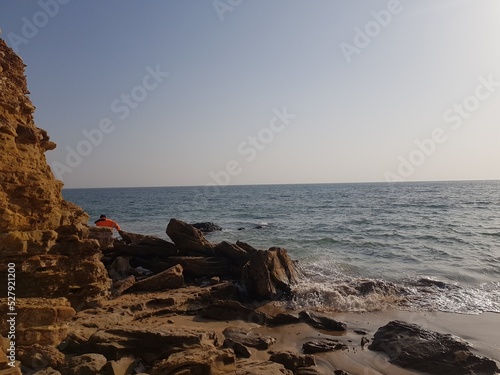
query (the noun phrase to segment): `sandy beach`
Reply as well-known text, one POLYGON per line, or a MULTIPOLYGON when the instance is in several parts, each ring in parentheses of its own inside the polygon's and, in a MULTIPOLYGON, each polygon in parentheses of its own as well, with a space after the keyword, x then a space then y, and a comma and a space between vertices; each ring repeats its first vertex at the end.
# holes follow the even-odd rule
MULTIPOLYGON (((304 323, 294 324, 273 328, 241 321, 217 322, 185 316, 175 316, 168 318, 176 324, 199 327, 208 327, 216 331, 222 339, 222 331, 229 326, 241 327, 265 335, 273 336, 277 341, 269 350, 276 351, 287 351, 300 352, 304 342, 320 338, 329 338, 338 340, 347 345, 349 349, 315 355, 318 367, 326 374, 330 374, 336 369, 341 369, 353 375, 408 375, 425 374, 420 372, 404 369, 389 363, 387 355, 372 351, 360 345, 362 335, 356 334, 354 330, 364 330, 368 332, 367 337, 371 339, 378 328, 393 320, 401 320, 419 325, 424 328, 442 333, 449 333, 460 337, 470 343, 474 353, 485 356, 500 362, 500 346, 497 329, 500 319, 499 314, 487 313, 476 315, 467 315, 437 312, 412 312, 397 310, 364 313, 345 313, 329 314, 335 319, 346 323, 348 327, 348 333, 337 335, 315 329, 304 323)), ((256 351, 252 358, 265 361, 270 357, 266 351, 256 351)))

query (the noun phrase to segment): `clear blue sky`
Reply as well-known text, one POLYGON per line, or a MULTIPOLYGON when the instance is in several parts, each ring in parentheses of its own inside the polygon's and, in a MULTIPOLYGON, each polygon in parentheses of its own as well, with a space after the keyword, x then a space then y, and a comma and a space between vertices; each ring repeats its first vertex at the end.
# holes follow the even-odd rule
POLYGON ((26 62, 31 98, 37 108, 35 119, 38 126, 47 130, 59 147, 47 153, 48 161, 68 187, 161 186, 172 185, 350 182, 401 180, 500 179, 500 3, 496 0, 392 0, 388 1, 208 0, 143 2, 124 0, 44 0, 36 1, 3 1, 0 6, 1 36, 26 62))

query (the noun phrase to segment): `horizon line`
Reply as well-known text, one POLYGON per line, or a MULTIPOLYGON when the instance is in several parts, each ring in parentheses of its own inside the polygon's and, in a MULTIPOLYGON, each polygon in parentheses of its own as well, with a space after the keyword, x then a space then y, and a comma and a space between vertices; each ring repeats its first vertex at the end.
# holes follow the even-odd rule
POLYGON ((93 189, 123 189, 146 188, 203 188, 220 187, 218 188, 233 187, 260 186, 277 186, 284 185, 282 186, 301 185, 331 185, 354 184, 397 184, 420 183, 435 183, 458 182, 495 182, 500 181, 500 179, 458 179, 454 180, 423 180, 401 181, 372 181, 350 182, 313 182, 281 183, 266 183, 244 184, 235 184, 219 185, 215 184, 211 185, 164 185, 142 186, 114 186, 92 187, 63 187, 62 190, 93 189))

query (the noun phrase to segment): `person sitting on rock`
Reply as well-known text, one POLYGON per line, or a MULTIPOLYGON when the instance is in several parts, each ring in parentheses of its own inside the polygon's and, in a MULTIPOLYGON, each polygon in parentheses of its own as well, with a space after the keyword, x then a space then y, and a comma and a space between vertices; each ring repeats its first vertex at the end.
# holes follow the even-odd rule
POLYGON ((93 222, 97 225, 96 226, 113 228, 120 232, 121 230, 120 226, 114 221, 110 219, 107 218, 106 215, 100 215, 100 217, 97 221, 93 222))

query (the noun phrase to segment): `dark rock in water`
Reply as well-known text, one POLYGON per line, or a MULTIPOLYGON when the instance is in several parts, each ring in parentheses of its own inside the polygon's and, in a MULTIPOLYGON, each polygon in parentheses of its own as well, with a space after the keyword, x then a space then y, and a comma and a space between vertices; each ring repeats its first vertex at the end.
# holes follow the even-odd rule
POLYGON ((266 320, 265 314, 244 306, 239 302, 231 300, 221 300, 215 302, 206 308, 201 312, 201 316, 212 319, 221 321, 232 320, 241 320, 253 322, 263 325, 266 320))
POLYGON ((378 329, 369 348, 371 350, 385 352, 389 357, 389 362, 404 368, 409 368, 432 374, 472 375, 477 374, 494 375, 499 369, 494 361, 474 354, 469 349, 469 345, 463 341, 459 341, 458 337, 447 334, 443 334, 427 330, 417 325, 399 321, 391 321, 385 326, 378 329))
POLYGON ((311 355, 303 355, 295 353, 289 351, 285 351, 281 352, 272 353, 270 357, 271 361, 283 364, 285 368, 291 370, 295 373, 298 368, 303 367, 307 367, 316 366, 315 358, 311 355))
POLYGON ((345 323, 337 321, 334 319, 324 315, 307 311, 303 311, 298 314, 304 321, 313 327, 316 328, 329 331, 344 332, 348 329, 345 323))
POLYGON ((223 332, 224 337, 233 341, 249 347, 255 348, 259 350, 266 350, 277 341, 274 338, 269 336, 263 336, 257 333, 250 332, 243 329, 232 327, 227 327, 223 332))
POLYGON ((200 222, 202 223, 198 223, 190 224, 194 227, 200 230, 204 233, 208 233, 216 231, 221 231, 222 229, 221 227, 211 222, 200 222))
POLYGON ((309 341, 303 344, 302 350, 306 354, 313 354, 337 350, 342 350, 347 349, 347 346, 343 344, 336 340, 327 339, 325 340, 319 340, 309 341))
POLYGON ((236 230, 240 231, 245 230, 245 228, 243 227, 241 227, 236 230))
POLYGON ((223 241, 215 246, 214 251, 216 256, 224 257, 230 259, 235 265, 242 266, 246 264, 250 258, 250 254, 239 246, 235 244, 231 244, 225 241, 223 241))
POLYGON ((260 250, 250 255, 250 259, 243 269, 243 282, 247 289, 249 295, 259 300, 276 300, 281 298, 285 295, 290 294, 292 285, 298 282, 301 274, 295 264, 291 259, 285 249, 273 247, 266 251, 260 250))
POLYGON ((449 289, 450 287, 451 286, 441 281, 433 280, 424 278, 420 278, 416 283, 417 286, 421 286, 428 287, 434 286, 440 289, 449 289))
POLYGON ((208 256, 213 255, 213 245, 205 239, 201 231, 191 225, 176 219, 171 219, 167 227, 166 232, 175 244, 179 251, 180 255, 199 255, 208 256))
POLYGON ((184 283, 183 270, 182 265, 177 265, 157 274, 136 282, 127 290, 132 292, 140 291, 161 291, 169 289, 176 289, 182 287, 184 283))

